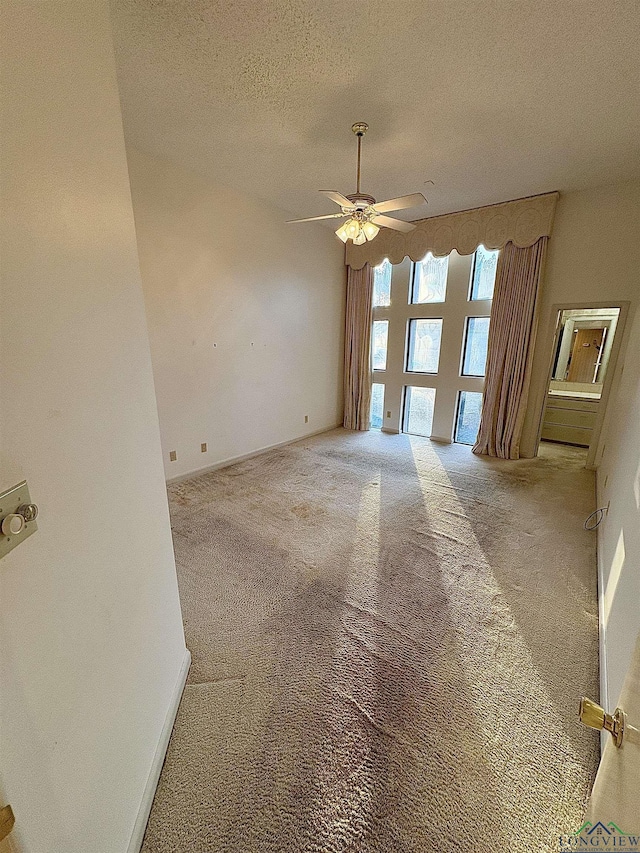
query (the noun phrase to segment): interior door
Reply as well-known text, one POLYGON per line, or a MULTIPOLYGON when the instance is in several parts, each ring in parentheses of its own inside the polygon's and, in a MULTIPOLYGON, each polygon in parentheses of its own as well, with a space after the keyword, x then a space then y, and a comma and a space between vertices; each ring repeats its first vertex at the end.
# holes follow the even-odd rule
POLYGON ((576 331, 575 338, 572 349, 571 361, 566 381, 580 383, 593 383, 596 365, 603 338, 603 328, 597 328, 585 329, 581 328, 576 331))
MULTIPOLYGON (((606 837, 607 832, 614 836, 620 834, 629 836, 624 843, 613 844, 611 840, 608 845, 614 849, 622 848, 626 851, 640 851, 640 640, 639 636, 618 704, 626 716, 624 736, 620 748, 616 748, 611 736, 606 733, 606 743, 585 819, 593 826, 587 828, 587 832, 591 829, 606 837), (596 827, 599 822, 603 827, 596 827)), ((599 846, 605 846, 603 838, 599 846)))

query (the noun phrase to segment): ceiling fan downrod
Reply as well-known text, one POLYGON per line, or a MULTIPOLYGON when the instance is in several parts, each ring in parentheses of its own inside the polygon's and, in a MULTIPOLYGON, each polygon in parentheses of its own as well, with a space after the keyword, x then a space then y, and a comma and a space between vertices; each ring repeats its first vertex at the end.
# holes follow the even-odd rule
POLYGON ((360 195, 361 162, 361 150, 362 138, 368 129, 368 124, 364 122, 357 122, 352 125, 352 130, 357 137, 357 180, 356 195, 360 195))

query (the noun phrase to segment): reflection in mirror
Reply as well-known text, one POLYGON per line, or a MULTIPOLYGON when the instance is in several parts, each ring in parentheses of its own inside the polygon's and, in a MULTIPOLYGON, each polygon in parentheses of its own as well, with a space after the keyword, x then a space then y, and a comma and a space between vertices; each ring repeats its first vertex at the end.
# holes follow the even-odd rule
POLYGON ((566 310, 562 312, 549 392, 550 396, 568 396, 596 400, 600 399, 604 380, 611 352, 620 308, 602 308, 566 310))

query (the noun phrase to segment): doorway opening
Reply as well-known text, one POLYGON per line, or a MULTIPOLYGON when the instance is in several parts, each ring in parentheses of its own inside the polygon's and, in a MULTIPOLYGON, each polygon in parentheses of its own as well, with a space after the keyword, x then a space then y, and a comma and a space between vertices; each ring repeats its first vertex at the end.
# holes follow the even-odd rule
POLYGON ((611 381, 621 339, 627 304, 619 303, 610 305, 556 306, 556 328, 549 376, 539 435, 540 440, 587 448, 587 467, 593 467, 611 381))

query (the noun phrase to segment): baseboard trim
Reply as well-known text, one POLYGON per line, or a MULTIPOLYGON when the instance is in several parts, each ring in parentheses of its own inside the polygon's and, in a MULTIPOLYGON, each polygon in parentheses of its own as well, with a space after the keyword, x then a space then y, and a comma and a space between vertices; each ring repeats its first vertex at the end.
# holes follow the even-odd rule
POLYGON ((234 456, 200 468, 194 469, 188 472, 166 479, 167 485, 175 484, 222 468, 248 460, 278 448, 294 444, 324 433, 334 430, 343 426, 343 422, 341 421, 333 425, 324 427, 301 436, 263 447, 245 454, 234 456))
POLYGON ((174 690, 169 705, 153 759, 127 851, 127 853, 139 853, 143 840, 160 775, 180 702, 184 689, 191 661, 191 653, 186 649, 174 690))

